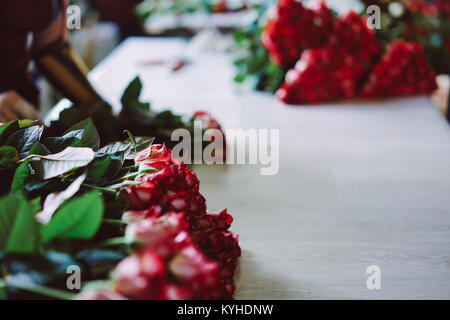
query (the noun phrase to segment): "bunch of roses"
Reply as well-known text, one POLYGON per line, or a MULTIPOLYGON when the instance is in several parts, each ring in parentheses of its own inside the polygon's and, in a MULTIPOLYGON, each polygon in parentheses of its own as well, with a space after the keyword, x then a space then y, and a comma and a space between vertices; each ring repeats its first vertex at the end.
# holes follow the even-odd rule
POLYGON ((209 299, 218 297, 220 290, 218 263, 207 259, 194 243, 188 232, 188 226, 183 213, 176 213, 170 212, 160 217, 149 217, 127 227, 126 236, 142 244, 135 253, 119 263, 114 272, 115 291, 127 297, 134 299, 150 299, 175 300, 198 299, 209 299))
POLYGON ((281 67, 287 68, 293 66, 300 56, 304 49, 319 47, 325 43, 332 29, 333 21, 333 17, 331 12, 325 4, 321 3, 313 7, 305 8, 301 2, 294 0, 280 0, 277 6, 270 11, 271 16, 261 36, 261 44, 269 53, 272 60, 281 67))
MULTIPOLYGON (((125 213, 123 219, 130 223, 128 228, 134 232, 127 231, 128 234, 134 234, 137 241, 142 242, 145 247, 154 247, 153 243, 154 237, 146 237, 146 230, 153 235, 152 227, 159 224, 154 220, 170 213, 177 213, 182 214, 184 223, 179 223, 187 233, 191 250, 197 247, 204 256, 203 261, 211 260, 217 265, 219 278, 217 290, 201 290, 205 293, 201 296, 193 289, 193 298, 206 297, 223 299, 232 298, 234 291, 233 278, 237 260, 241 253, 237 236, 228 231, 233 220, 226 210, 216 213, 210 213, 206 211, 206 201, 199 191, 199 181, 193 171, 187 169, 186 165, 172 158, 171 153, 164 145, 154 145, 137 155, 135 162, 140 164, 140 171, 153 171, 153 173, 142 175, 135 180, 140 184, 123 187, 122 194, 130 199, 131 210, 125 213)), ((174 250, 168 250, 163 253, 167 259, 171 259, 174 250)), ((170 236, 166 244, 170 247, 170 236)))
POLYGON ((374 32, 366 27, 365 19, 352 12, 336 20, 335 26, 328 42, 322 48, 305 50, 294 68, 288 71, 285 81, 276 94, 279 99, 286 103, 298 104, 306 102, 312 103, 340 98, 354 98, 357 94, 360 81, 367 73, 374 60, 381 51, 381 46, 376 42, 374 32))
POLYGON ((187 231, 189 226, 181 213, 168 213, 158 218, 154 217, 147 218, 136 224, 132 224, 127 227, 126 234, 132 241, 139 241, 140 245, 133 253, 118 264, 113 273, 114 289, 100 290, 96 292, 87 290, 83 291, 77 298, 85 300, 133 299, 164 300, 211 299, 219 296, 220 291, 218 266, 217 262, 207 259, 193 242, 187 231))
POLYGON ((405 0, 404 3, 408 9, 414 12, 419 12, 422 14, 429 16, 435 16, 445 12, 445 13, 450 14, 450 2, 447 0, 405 0))
MULTIPOLYGON (((282 101, 289 104, 313 103, 344 98, 353 98, 359 95, 363 87, 363 97, 381 97, 386 96, 385 91, 377 89, 380 83, 388 83, 392 86, 389 95, 397 95, 421 93, 428 93, 437 86, 432 69, 427 62, 422 49, 417 44, 411 43, 403 45, 410 48, 407 53, 409 65, 403 64, 393 65, 399 61, 391 58, 391 45, 381 61, 391 61, 391 63, 380 63, 385 67, 391 67, 396 70, 381 75, 375 71, 376 75, 371 76, 371 81, 367 85, 363 84, 380 58, 383 48, 376 40, 374 30, 369 29, 365 18, 351 12, 335 19, 331 16, 331 27, 327 27, 327 32, 322 33, 323 30, 304 29, 311 33, 307 36, 291 31, 287 32, 283 31, 301 27, 299 21, 296 25, 294 18, 289 18, 293 14, 283 13, 288 8, 298 8, 295 10, 309 12, 302 5, 294 0, 279 1, 276 8, 277 17, 269 21, 261 40, 264 46, 269 52, 272 60, 276 63, 285 66, 299 59, 293 68, 286 73, 285 81, 275 95, 282 101), (318 42, 313 44, 307 39, 317 35, 318 42), (420 83, 412 87, 411 80, 420 83), (269 41, 272 34, 275 40, 269 41), (402 75, 398 76, 398 69, 402 75)), ((309 16, 310 21, 305 20, 301 23, 314 25, 315 16, 309 16)), ((320 13, 328 10, 324 3, 319 3, 320 13)), ((377 69, 386 71, 382 66, 377 69)), ((394 43, 392 47, 400 46, 394 43)))
POLYGON ((422 45, 412 42, 394 41, 388 45, 386 53, 378 64, 374 68, 367 83, 362 88, 362 96, 368 98, 383 96, 392 96, 413 94, 419 92, 426 93, 430 93, 437 88, 434 71, 430 68, 423 53, 422 45))

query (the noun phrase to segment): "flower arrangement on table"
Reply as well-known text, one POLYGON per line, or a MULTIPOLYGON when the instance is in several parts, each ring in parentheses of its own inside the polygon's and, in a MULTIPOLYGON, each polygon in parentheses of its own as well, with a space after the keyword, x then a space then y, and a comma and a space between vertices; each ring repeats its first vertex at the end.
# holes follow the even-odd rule
POLYGON ((246 31, 238 31, 235 35, 238 53, 235 63, 239 71, 234 80, 241 83, 253 78, 257 89, 274 92, 279 99, 288 104, 318 103, 326 101, 357 98, 373 98, 417 94, 428 94, 436 89, 435 72, 427 60, 429 50, 424 50, 423 45, 407 38, 387 39, 382 37, 381 32, 369 28, 365 17, 352 12, 338 16, 328 8, 324 2, 317 2, 307 7, 297 0, 279 0, 277 5, 267 10, 263 6, 259 19, 246 31))
POLYGON ((164 144, 153 144, 153 138, 135 137, 129 131, 127 140, 108 144, 100 148, 99 132, 90 118, 73 125, 61 136, 50 136, 51 130, 28 120, 14 121, 0 126, 0 240, 0 298, 12 299, 33 298, 78 299, 231 299, 234 293, 233 278, 240 252, 237 236, 229 231, 233 218, 225 211, 208 213, 205 200, 199 191, 199 181, 194 172, 188 169, 185 164, 174 158, 164 144), (67 272, 78 268, 80 272, 81 291, 67 272))
POLYGON ((151 15, 158 14, 174 13, 175 14, 196 12, 219 13, 235 12, 246 9, 248 5, 246 1, 241 1, 237 0, 232 1, 226 0, 192 0, 188 1, 184 0, 145 0, 138 5, 136 10, 139 17, 144 20, 151 16, 151 15))
POLYGON ((423 46, 426 57, 437 74, 450 74, 450 24, 449 20, 450 14, 450 2, 445 0, 362 0, 366 7, 373 5, 378 5, 381 10, 382 16, 381 20, 382 24, 381 29, 377 30, 377 38, 384 43, 388 43, 396 39, 418 42, 423 46))

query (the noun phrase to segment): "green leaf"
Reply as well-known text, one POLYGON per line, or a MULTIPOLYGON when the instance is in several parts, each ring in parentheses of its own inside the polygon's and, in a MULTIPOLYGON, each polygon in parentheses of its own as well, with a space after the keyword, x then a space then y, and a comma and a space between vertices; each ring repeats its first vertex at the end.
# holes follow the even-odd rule
POLYGON ((68 128, 84 119, 88 116, 86 110, 78 106, 72 106, 63 110, 59 113, 59 117, 57 120, 53 120, 50 124, 50 133, 54 136, 58 136, 68 128))
POLYGON ((18 153, 16 149, 10 146, 1 146, 0 149, 0 165, 5 164, 12 164, 16 163, 19 159, 19 157, 18 153))
POLYGON ((11 192, 14 193, 19 193, 26 194, 26 190, 24 186, 25 182, 26 179, 31 175, 29 167, 30 160, 27 160, 22 163, 19 166, 16 170, 13 180, 11 188, 11 192))
POLYGON ((79 190, 86 176, 82 175, 75 180, 75 181, 70 184, 68 188, 63 191, 59 192, 55 192, 48 195, 45 200, 43 206, 42 211, 36 214, 37 221, 43 224, 47 224, 51 219, 53 215, 60 206, 67 200, 73 197, 79 190))
POLYGON ((106 154, 107 155, 101 155, 96 157, 91 163, 89 167, 90 167, 88 171, 88 177, 92 179, 97 179, 101 178, 105 176, 112 162, 112 160, 111 156, 106 154))
POLYGON ((63 151, 55 154, 44 156, 31 156, 33 160, 31 164, 37 176, 45 180, 58 176, 74 169, 87 166, 95 158, 95 154, 93 150, 89 148, 82 148, 68 147, 63 151))
MULTIPOLYGON (((84 274, 84 269, 82 265, 68 254, 59 252, 49 251, 42 255, 33 255, 13 254, 7 255, 2 259, 0 259, 0 268, 4 273, 6 282, 8 283, 7 292, 7 298, 12 300, 17 299, 39 299, 46 298, 48 290, 40 290, 43 286, 55 289, 64 290, 65 295, 72 295, 67 290, 66 282, 68 277, 67 270, 68 266, 79 265, 82 269, 82 274, 84 274), (28 290, 16 290, 19 288, 23 288, 28 290), (38 288, 34 294, 29 291, 33 291, 38 288), (44 296, 35 294, 41 292, 44 296)), ((63 298, 58 295, 49 295, 55 298, 63 298)))
POLYGON ((110 154, 114 154, 123 153, 125 156, 129 154, 133 149, 133 144, 129 141, 122 141, 118 142, 114 142, 105 146, 102 148, 98 150, 98 153, 110 154))
POLYGON ((0 144, 4 144, 11 135, 17 131, 21 129, 19 125, 19 123, 16 119, 16 121, 12 121, 8 123, 6 123, 0 126, 0 144))
POLYGON ((137 111, 146 111, 146 112, 150 111, 150 103, 147 102, 145 103, 140 102, 139 99, 142 89, 142 83, 139 77, 136 77, 128 86, 125 90, 121 98, 121 102, 123 107, 122 110, 123 113, 133 113, 137 111))
POLYGON ((236 74, 234 78, 234 81, 238 83, 242 83, 244 82, 246 78, 246 74, 240 73, 238 74, 236 74))
POLYGON ((111 159, 111 163, 108 168, 108 169, 103 176, 104 178, 111 179, 115 178, 119 173, 122 168, 124 159, 125 158, 121 155, 110 155, 111 159))
POLYGON ((121 98, 121 102, 124 106, 125 105, 131 102, 136 101, 138 100, 142 90, 142 83, 138 75, 136 78, 132 80, 124 91, 122 96, 121 98))
POLYGON ((122 167, 124 158, 122 154, 110 154, 96 153, 96 157, 90 164, 88 170, 88 178, 93 179, 98 179, 103 178, 107 180, 112 179, 117 175, 122 167))
POLYGON ((51 153, 43 144, 38 141, 36 141, 32 146, 29 151, 29 155, 43 155, 43 156, 51 154, 51 153))
POLYGON ((22 128, 22 129, 30 126, 37 123, 37 121, 36 120, 28 119, 25 119, 21 120, 17 120, 20 128, 22 128))
POLYGON ((97 150, 100 144, 100 138, 92 119, 89 118, 77 123, 71 127, 66 131, 62 137, 50 137, 45 140, 45 145, 53 152, 59 152, 70 146, 75 147, 88 147, 97 150))
POLYGON ((33 126, 28 128, 20 130, 11 135, 8 139, 6 144, 10 146, 14 147, 18 150, 21 160, 27 156, 30 149, 36 141, 37 142, 40 138, 44 127, 38 126, 33 126))
POLYGON ((4 253, 15 253, 34 254, 38 253, 40 244, 37 223, 34 218, 33 214, 33 210, 29 202, 24 198, 15 194, 12 194, 8 196, 0 199, 0 250, 4 253))
POLYGON ((30 200, 30 207, 31 205, 33 215, 37 214, 41 209, 41 199, 42 198, 38 197, 37 198, 30 200))
POLYGON ((268 8, 268 3, 264 3, 258 9, 259 13, 253 22, 248 25, 245 29, 235 32, 234 37, 236 50, 235 51, 235 57, 233 62, 237 69, 237 74, 234 80, 238 83, 243 83, 246 87, 253 86, 255 90, 274 92, 280 87, 284 79, 284 75, 287 71, 275 66, 271 60, 268 53, 262 45, 260 40, 263 29, 267 22, 267 16, 266 12, 268 8), (278 68, 275 74, 274 69, 275 67, 278 68))
POLYGON ((150 110, 150 104, 151 103, 147 102, 134 101, 125 107, 125 110, 130 110, 130 109, 134 111, 140 111, 149 112, 150 110))
POLYGON ((31 174, 25 181, 23 188, 24 192, 28 198, 30 196, 34 197, 41 195, 50 193, 56 189, 60 188, 61 184, 61 179, 56 179, 42 180, 31 174))
POLYGON ((66 300, 73 300, 77 296, 73 293, 70 293, 66 291, 56 289, 39 285, 32 283, 28 283, 24 284, 20 282, 21 281, 16 282, 16 278, 10 279, 9 277, 8 282, 8 286, 25 291, 27 291, 33 294, 37 294, 46 298, 50 297, 55 299, 66 300))
POLYGON ((0 125, 0 144, 4 144, 10 136, 21 129, 23 129, 32 125, 36 123, 36 121, 34 120, 15 120, 10 122, 0 125))
POLYGON ((41 228, 42 239, 46 243, 56 239, 91 239, 96 233, 101 224, 104 210, 104 206, 100 192, 94 191, 65 203, 55 214, 50 223, 41 228))
POLYGON ((114 268, 118 263, 126 257, 124 253, 116 252, 118 251, 99 249, 92 249, 88 250, 85 250, 77 254, 76 257, 77 261, 80 261, 85 266, 90 278, 97 279, 107 279, 109 274, 114 268))
POLYGON ((6 300, 7 298, 7 292, 6 288, 7 289, 6 285, 4 285, 2 284, 2 280, 0 280, 0 300, 6 300))
POLYGON ((79 146, 85 147, 89 147, 95 150, 99 149, 100 143, 100 138, 96 128, 91 118, 82 121, 74 125, 68 129, 65 133, 65 134, 82 129, 83 133, 81 139, 81 145, 79 146))
POLYGON ((61 137, 50 137, 45 140, 45 144, 52 153, 57 153, 62 151, 68 147, 82 147, 82 140, 84 133, 84 129, 80 129, 69 132, 61 137))
POLYGON ((108 145, 98 150, 98 153, 112 154, 117 155, 123 155, 125 159, 130 160, 134 159, 134 153, 137 153, 151 146, 154 140, 154 137, 135 137, 131 136, 126 140, 122 142, 115 142, 108 145))

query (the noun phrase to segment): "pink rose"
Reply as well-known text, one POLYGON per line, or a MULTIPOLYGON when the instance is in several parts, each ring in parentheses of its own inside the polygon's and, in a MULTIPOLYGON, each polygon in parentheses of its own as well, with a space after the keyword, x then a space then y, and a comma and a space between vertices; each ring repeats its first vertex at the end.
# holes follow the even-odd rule
POLYGON ((137 299, 157 299, 165 283, 166 279, 166 267, 164 259, 159 255, 153 251, 149 250, 146 250, 130 256, 121 261, 116 267, 114 272, 115 286, 115 290, 119 293, 130 298, 137 299))

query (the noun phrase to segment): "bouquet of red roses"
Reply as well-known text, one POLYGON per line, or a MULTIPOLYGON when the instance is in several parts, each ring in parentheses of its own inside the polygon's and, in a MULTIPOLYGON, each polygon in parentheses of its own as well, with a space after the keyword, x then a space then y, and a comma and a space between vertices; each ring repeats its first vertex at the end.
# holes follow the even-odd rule
POLYGON ((13 299, 44 298, 75 299, 232 299, 234 292, 234 272, 241 253, 237 236, 229 231, 233 218, 224 210, 220 212, 207 212, 205 199, 199 191, 199 182, 195 173, 172 155, 171 151, 163 144, 154 145, 152 138, 129 136, 128 140, 116 142, 100 147, 99 135, 92 120, 88 118, 68 129, 63 136, 50 136, 46 128, 28 120, 11 122, 0 126, 0 176, 3 182, 0 192, 0 232, 3 236, 0 240, 0 298, 13 299), (71 276, 65 270, 79 270, 79 285, 69 286, 71 276))
POLYGON ((333 100, 361 97, 370 98, 416 94, 429 94, 437 87, 434 72, 427 60, 427 56, 422 45, 413 41, 380 41, 377 32, 369 27, 365 17, 352 12, 338 17, 322 2, 317 2, 313 5, 305 6, 300 1, 290 0, 279 0, 277 5, 269 10, 269 17, 262 32, 260 41, 262 46, 266 49, 271 60, 284 74, 284 82, 276 89, 276 96, 285 103, 291 104, 314 103, 333 100))

